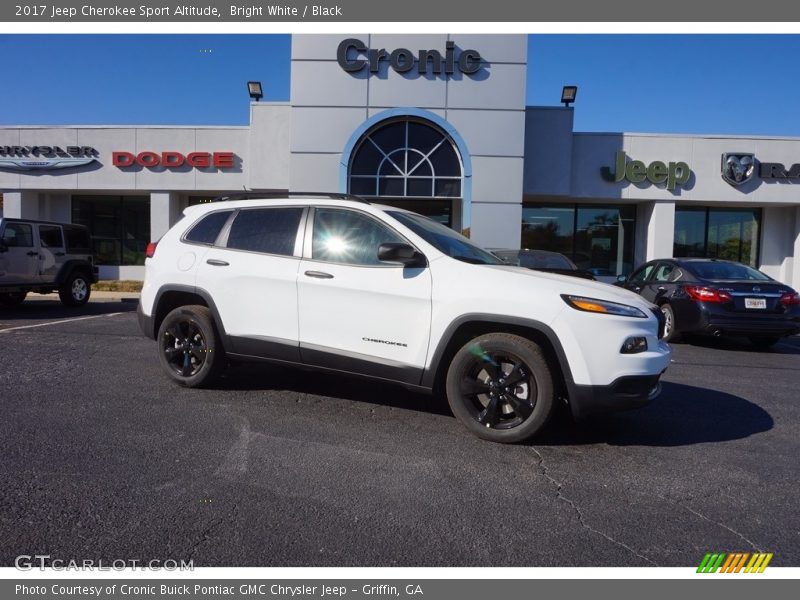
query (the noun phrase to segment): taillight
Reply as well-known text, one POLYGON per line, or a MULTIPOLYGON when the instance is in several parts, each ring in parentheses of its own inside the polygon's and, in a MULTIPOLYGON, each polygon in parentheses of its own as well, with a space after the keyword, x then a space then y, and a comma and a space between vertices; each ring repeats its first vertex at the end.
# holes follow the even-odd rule
POLYGON ((157 246, 158 242, 150 242, 146 247, 146 249, 145 254, 146 258, 151 258, 154 256, 157 246))
POLYGON ((731 301, 732 297, 729 293, 715 289, 702 286, 686 286, 685 290, 692 300, 715 303, 722 303, 731 301))
POLYGON ((800 304, 800 293, 794 292, 788 292, 781 296, 779 302, 785 306, 796 305, 800 304))

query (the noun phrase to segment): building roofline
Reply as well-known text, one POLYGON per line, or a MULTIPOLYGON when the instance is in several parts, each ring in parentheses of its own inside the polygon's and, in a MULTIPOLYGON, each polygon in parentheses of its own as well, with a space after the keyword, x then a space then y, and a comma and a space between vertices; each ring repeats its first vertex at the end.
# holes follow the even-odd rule
POLYGON ((111 124, 105 125, 64 125, 60 124, 56 125, 26 125, 0 124, 0 130, 7 129, 206 129, 217 130, 221 129, 240 130, 249 129, 251 125, 129 125, 115 125, 111 124))
POLYGON ((635 132, 582 132, 574 131, 573 136, 614 136, 635 137, 664 138, 713 139, 753 140, 754 141, 762 140, 771 141, 789 141, 800 142, 800 137, 756 135, 716 134, 698 134, 635 132))

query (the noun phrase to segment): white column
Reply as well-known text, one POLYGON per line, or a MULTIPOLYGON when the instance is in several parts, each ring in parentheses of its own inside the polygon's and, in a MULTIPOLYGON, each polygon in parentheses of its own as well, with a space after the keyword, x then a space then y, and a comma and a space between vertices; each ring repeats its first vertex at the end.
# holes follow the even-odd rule
POLYGON ((3 192, 3 215, 8 218, 39 219, 39 197, 38 193, 30 191, 3 192))
POLYGON ((789 280, 784 282, 796 289, 800 288, 800 206, 794 209, 794 240, 792 249, 791 268, 788 270, 790 275, 789 280))
POLYGON ((152 192, 150 195, 150 235, 151 241, 158 241, 178 219, 180 214, 179 197, 177 193, 173 192, 152 192))
POLYGON ((638 250, 636 260, 637 265, 653 259, 672 257, 673 253, 675 218, 675 203, 670 201, 662 202, 658 201, 639 204, 637 208, 637 219, 639 223, 637 230, 638 235, 644 235, 644 239, 640 239, 636 245, 638 250), (641 256, 643 250, 644 256, 641 256))

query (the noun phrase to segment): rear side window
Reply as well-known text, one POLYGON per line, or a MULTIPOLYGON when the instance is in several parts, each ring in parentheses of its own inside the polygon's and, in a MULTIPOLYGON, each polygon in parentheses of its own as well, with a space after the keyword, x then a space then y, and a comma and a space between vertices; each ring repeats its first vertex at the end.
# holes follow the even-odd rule
POLYGON ((222 228, 227 221, 232 211, 229 210, 210 213, 200 220, 189 232, 185 237, 187 241, 204 244, 213 244, 217 238, 222 228))
POLYGON ((59 248, 63 247, 63 242, 61 228, 57 226, 43 225, 39 225, 39 233, 41 246, 45 248, 59 248))
POLYGON ((92 253, 89 231, 81 227, 69 227, 65 226, 64 231, 67 251, 71 253, 80 253, 78 252, 92 253))
POLYGON ((3 235, 3 242, 9 247, 33 247, 33 241, 32 226, 28 224, 16 223, 7 223, 3 235))
POLYGON ((299 224, 303 211, 302 207, 247 209, 240 210, 232 224, 228 237, 227 248, 288 256, 293 256, 299 224))

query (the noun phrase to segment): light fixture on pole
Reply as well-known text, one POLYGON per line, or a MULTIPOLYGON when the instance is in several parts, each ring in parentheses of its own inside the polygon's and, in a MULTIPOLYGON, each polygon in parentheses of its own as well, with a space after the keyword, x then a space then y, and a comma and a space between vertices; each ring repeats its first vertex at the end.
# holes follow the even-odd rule
POLYGON ((564 86, 562 90, 561 101, 566 107, 570 107, 568 106, 575 101, 577 93, 577 86, 564 86))
POLYGON ((261 82, 257 81, 249 81, 247 84, 249 96, 257 102, 263 97, 262 86, 261 82))

